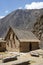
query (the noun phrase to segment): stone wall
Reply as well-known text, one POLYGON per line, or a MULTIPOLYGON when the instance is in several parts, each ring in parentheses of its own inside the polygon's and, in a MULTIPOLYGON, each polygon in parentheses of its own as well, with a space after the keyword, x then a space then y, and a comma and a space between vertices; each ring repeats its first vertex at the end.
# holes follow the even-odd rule
POLYGON ((28 52, 29 50, 29 43, 27 42, 21 42, 20 45, 20 52, 28 52))
POLYGON ((32 45, 32 50, 40 49, 39 48, 39 43, 37 42, 33 42, 31 43, 32 45))
POLYGON ((14 52, 18 51, 19 53, 19 41, 16 36, 12 30, 10 30, 7 36, 6 41, 7 41, 6 46, 6 50, 9 51, 16 51, 14 52))
POLYGON ((0 42, 0 52, 6 51, 6 43, 4 42, 0 42))
POLYGON ((38 49, 39 47, 39 43, 38 42, 22 42, 20 44, 20 52, 26 52, 38 49), (31 47, 30 44, 30 43, 31 43, 31 47))

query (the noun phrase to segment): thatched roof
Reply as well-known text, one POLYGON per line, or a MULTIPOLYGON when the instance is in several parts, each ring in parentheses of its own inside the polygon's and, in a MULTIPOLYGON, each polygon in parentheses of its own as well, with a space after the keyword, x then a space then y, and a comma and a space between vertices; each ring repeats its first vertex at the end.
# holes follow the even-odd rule
POLYGON ((6 37, 7 35, 7 34, 10 28, 14 31, 15 34, 21 42, 40 42, 36 37, 31 31, 24 30, 16 29, 12 27, 10 27, 7 31, 5 35, 6 37))

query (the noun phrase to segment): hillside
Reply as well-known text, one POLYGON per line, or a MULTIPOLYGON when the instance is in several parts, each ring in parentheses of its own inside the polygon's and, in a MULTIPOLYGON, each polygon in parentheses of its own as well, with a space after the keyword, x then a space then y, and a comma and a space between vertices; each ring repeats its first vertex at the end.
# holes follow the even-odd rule
POLYGON ((24 29, 33 31, 34 24, 36 23, 38 17, 43 14, 43 9, 39 9, 31 10, 18 10, 20 9, 16 10, 12 12, 2 19, 0 21, 0 37, 4 36, 2 35, 6 33, 5 32, 9 26, 14 26, 12 27, 22 29, 26 30, 24 29))
POLYGON ((41 40, 41 44, 40 47, 43 48, 43 15, 41 15, 37 20, 35 24, 34 23, 33 32, 37 37, 37 38, 41 40))
POLYGON ((33 31, 36 36, 40 39, 41 39, 41 35, 43 34, 43 15, 41 15, 37 20, 35 24, 34 25, 33 30, 35 31, 33 31))

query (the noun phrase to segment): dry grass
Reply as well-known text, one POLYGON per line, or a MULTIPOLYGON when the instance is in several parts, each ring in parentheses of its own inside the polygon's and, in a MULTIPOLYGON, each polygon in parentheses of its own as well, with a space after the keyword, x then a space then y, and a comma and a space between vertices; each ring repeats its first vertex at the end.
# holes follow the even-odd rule
POLYGON ((36 61, 30 60, 30 65, 32 63, 36 63, 36 61))
POLYGON ((0 52, 0 60, 2 60, 4 58, 8 57, 15 56, 15 54, 11 53, 6 52, 8 53, 4 52, 0 52))
MULTIPOLYGON (((17 56, 17 58, 18 60, 25 60, 26 59, 27 60, 28 59, 30 61, 30 65, 34 64, 35 65, 36 64, 37 65, 36 63, 40 63, 40 62, 43 62, 43 59, 41 55, 39 57, 34 57, 30 55, 30 53, 27 53, 26 54, 24 53, 24 54, 21 54, 19 53, 21 55, 17 56)), ((9 52, 6 53, 6 52, 0 52, 0 64, 2 59, 6 57, 15 56, 16 55, 16 53, 9 53, 9 52)), ((43 52, 43 50, 40 50, 38 51, 38 50, 35 50, 39 53, 43 52)), ((13 63, 13 62, 9 62, 8 65, 11 65, 11 63, 13 63)), ((18 53, 17 53, 18 54, 18 53)), ((14 61, 15 62, 15 61, 14 61)))

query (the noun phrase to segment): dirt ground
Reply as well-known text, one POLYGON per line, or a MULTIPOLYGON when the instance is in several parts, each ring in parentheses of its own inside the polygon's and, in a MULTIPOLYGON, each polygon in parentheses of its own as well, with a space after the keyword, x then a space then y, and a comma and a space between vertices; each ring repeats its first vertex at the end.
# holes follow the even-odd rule
POLYGON ((37 50, 34 51, 39 53, 39 57, 31 56, 31 53, 30 55, 31 52, 25 53, 13 52, 0 52, 0 65, 11 65, 15 63, 17 63, 23 61, 28 60, 30 64, 28 65, 40 65, 38 64, 43 65, 43 50, 41 49, 37 50), (2 62, 3 58, 9 57, 13 57, 11 56, 17 56, 17 60, 9 62, 4 63, 2 62))

